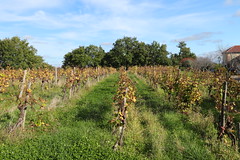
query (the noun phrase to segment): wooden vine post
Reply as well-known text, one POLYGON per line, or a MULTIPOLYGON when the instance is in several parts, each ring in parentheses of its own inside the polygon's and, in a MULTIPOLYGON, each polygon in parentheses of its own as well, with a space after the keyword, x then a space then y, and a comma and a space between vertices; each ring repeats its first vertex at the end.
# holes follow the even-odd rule
POLYGON ((100 77, 99 68, 97 65, 96 69, 97 81, 98 83, 100 81, 100 77))
POLYGON ((74 80, 73 78, 75 78, 75 74, 74 76, 75 72, 75 66, 71 72, 71 77, 70 77, 72 80, 70 84, 69 95, 69 100, 71 98, 73 94, 73 90, 74 80))
POLYGON ((18 99, 22 98, 23 92, 25 88, 26 78, 27 74, 27 70, 24 70, 24 76, 23 74, 22 84, 20 89, 20 93, 19 94, 18 99))
POLYGON ((127 77, 126 72, 122 73, 121 74, 120 79, 118 83, 119 85, 117 93, 114 98, 115 104, 114 106, 118 108, 117 109, 115 113, 116 117, 110 121, 110 122, 114 124, 114 129, 113 133, 117 133, 117 139, 115 143, 112 148, 116 151, 119 148, 117 147, 123 146, 123 142, 125 130, 127 126, 127 117, 128 107, 130 107, 132 103, 135 103, 136 101, 135 93, 135 89, 130 79, 127 77))
POLYGON ((22 121, 20 125, 22 126, 22 130, 23 129, 25 128, 25 124, 27 109, 27 105, 29 102, 31 91, 31 82, 29 82, 28 85, 26 93, 25 102, 24 100, 23 104, 19 105, 18 108, 20 111, 19 121, 23 120, 22 121))
POLYGON ((221 127, 224 127, 226 124, 226 118, 225 113, 227 102, 226 104, 227 95, 228 83, 226 80, 223 85, 223 89, 222 100, 221 115, 221 127))
POLYGON ((238 144, 238 148, 240 148, 240 123, 238 123, 237 126, 237 136, 238 144))
MULTIPOLYGON (((229 105, 227 101, 228 87, 228 83, 230 83, 229 79, 230 79, 229 73, 227 71, 226 75, 226 79, 224 83, 223 84, 222 100, 221 109, 220 118, 219 135, 219 139, 222 141, 224 137, 224 135, 226 135, 230 138, 232 142, 232 146, 236 147, 236 137, 233 131, 234 126, 233 117, 232 117, 228 115, 226 116, 227 109, 228 105, 229 105)), ((229 113, 229 110, 228 111, 229 113)))
POLYGON ((58 83, 58 69, 59 68, 55 67, 55 85, 59 84, 58 83))

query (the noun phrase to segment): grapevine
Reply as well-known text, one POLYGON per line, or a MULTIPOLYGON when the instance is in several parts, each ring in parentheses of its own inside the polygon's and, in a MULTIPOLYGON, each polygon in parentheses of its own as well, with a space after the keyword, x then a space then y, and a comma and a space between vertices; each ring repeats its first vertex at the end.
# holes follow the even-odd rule
POLYGON ((114 106, 117 108, 115 112, 115 118, 110 121, 114 126, 114 132, 115 134, 118 130, 119 132, 118 137, 116 142, 113 147, 114 150, 117 150, 118 146, 122 146, 123 144, 124 131, 125 131, 127 123, 127 117, 128 107, 131 107, 132 104, 136 102, 135 92, 135 88, 132 82, 128 77, 126 71, 122 71, 120 77, 120 79, 118 83, 118 88, 117 93, 114 98, 114 106))
POLYGON ((139 75, 149 81, 150 85, 154 88, 161 87, 167 95, 168 100, 175 102, 176 108, 183 112, 183 113, 187 113, 189 109, 194 110, 200 103, 203 98, 203 88, 207 88, 208 96, 215 102, 215 106, 214 106, 219 113, 219 119, 218 124, 219 132, 218 136, 222 141, 227 135, 232 141, 232 145, 236 145, 236 137, 234 133, 234 115, 239 113, 237 110, 237 106, 236 102, 238 102, 240 98, 240 83, 235 80, 230 78, 229 72, 224 68, 220 68, 214 72, 204 71, 206 72, 195 71, 197 70, 181 71, 175 67, 166 67, 160 66, 158 67, 146 67, 132 68, 133 72, 139 75))

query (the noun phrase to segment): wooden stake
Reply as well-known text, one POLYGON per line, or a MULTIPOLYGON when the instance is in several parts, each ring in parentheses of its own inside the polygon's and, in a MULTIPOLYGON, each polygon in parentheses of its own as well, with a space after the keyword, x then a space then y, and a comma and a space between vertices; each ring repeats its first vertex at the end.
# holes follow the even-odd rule
POLYGON ((55 67, 55 85, 57 85, 58 81, 58 69, 59 68, 55 67))
POLYGON ((24 70, 24 76, 23 74, 22 84, 18 98, 19 100, 21 98, 25 87, 26 76, 27 74, 27 70, 24 70))

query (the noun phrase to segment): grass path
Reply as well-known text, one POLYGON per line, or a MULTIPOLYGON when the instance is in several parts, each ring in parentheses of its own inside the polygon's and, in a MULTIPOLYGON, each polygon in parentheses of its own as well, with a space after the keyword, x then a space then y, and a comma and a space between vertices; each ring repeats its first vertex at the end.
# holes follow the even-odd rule
POLYGON ((149 155, 151 159, 190 159, 200 160, 209 159, 207 160, 215 159, 215 156, 209 151, 204 142, 201 136, 201 132, 198 131, 188 118, 184 115, 175 111, 169 102, 164 99, 163 93, 155 91, 141 79, 131 74, 130 76, 132 80, 136 83, 137 91, 137 97, 138 101, 136 105, 136 110, 138 110, 138 115, 143 129, 143 133, 145 141, 145 152, 149 155))

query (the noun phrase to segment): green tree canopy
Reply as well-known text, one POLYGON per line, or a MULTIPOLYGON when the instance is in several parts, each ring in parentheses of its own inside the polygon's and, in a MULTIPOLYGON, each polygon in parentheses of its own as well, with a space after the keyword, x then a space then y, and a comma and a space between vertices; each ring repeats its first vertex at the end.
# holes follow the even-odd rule
POLYGON ((120 68, 118 67, 124 66, 127 68, 132 65, 132 63, 134 55, 134 49, 136 49, 138 42, 136 38, 134 37, 135 38, 128 37, 124 37, 124 38, 116 40, 116 41, 113 45, 114 47, 110 50, 109 55, 110 62, 111 66, 115 67, 116 68, 120 68))
POLYGON ((182 41, 180 42, 179 43, 177 47, 180 49, 179 53, 179 57, 183 59, 184 58, 194 58, 195 60, 196 56, 194 53, 192 53, 189 47, 186 47, 186 43, 183 41, 182 41))
POLYGON ((71 52, 68 53, 64 56, 63 67, 83 67, 95 67, 99 66, 103 57, 105 52, 104 51, 101 47, 93 46, 95 45, 91 45, 87 47, 81 46, 80 47, 75 49, 71 52))
POLYGON ((148 64, 149 65, 170 65, 171 63, 170 59, 167 57, 169 54, 169 52, 167 50, 167 45, 165 44, 160 45, 158 42, 154 41, 149 46, 149 60, 150 60, 148 64))
POLYGON ((101 60, 103 59, 105 52, 102 48, 103 47, 99 47, 92 45, 89 46, 85 48, 85 52, 89 57, 90 61, 89 59, 88 66, 96 67, 100 65, 101 64, 101 60))
POLYGON ((193 60, 191 59, 196 59, 196 57, 195 53, 191 52, 190 48, 188 47, 187 46, 185 42, 183 41, 179 42, 179 43, 177 47, 180 49, 178 54, 173 54, 172 53, 171 58, 173 65, 179 65, 188 66, 190 65, 189 61, 193 60))
POLYGON ((167 65, 171 64, 171 63, 170 59, 166 56, 168 56, 167 46, 165 44, 161 45, 158 42, 154 41, 151 45, 143 43, 145 42, 140 42, 135 38, 127 37, 123 37, 125 38, 119 39, 114 43, 114 47, 110 51, 110 52, 106 54, 103 60, 105 62, 102 64, 107 64, 107 66, 111 66, 117 68, 124 66, 127 68, 130 66, 139 65, 137 66, 154 65, 167 65))
POLYGON ((169 56, 170 53, 167 50, 167 44, 160 44, 156 41, 153 41, 150 45, 143 42, 139 42, 136 37, 124 37, 116 40, 113 44, 113 48, 107 53, 100 47, 95 46, 91 45, 87 47, 81 46, 73 51, 68 53, 64 56, 63 67, 68 67, 66 66, 75 67, 75 66, 82 67, 86 67, 90 66, 95 67, 99 65, 113 67, 118 68, 122 66, 128 67, 138 65, 136 66, 157 65, 179 65, 184 58, 196 59, 196 55, 191 52, 190 48, 187 47, 185 42, 179 42, 179 45, 177 46, 180 50, 178 54, 171 54, 170 58, 169 56))
POLYGON ((43 58, 40 56, 36 55, 37 51, 32 45, 31 47, 27 41, 28 40, 22 40, 18 37, 14 37, 10 38, 6 38, 2 40, 0 40, 0 67, 4 68, 8 67, 17 68, 22 68, 24 69, 29 68, 42 67, 43 63, 44 65, 43 58))
POLYGON ((132 65, 144 66, 148 64, 149 60, 149 53, 148 46, 143 42, 138 42, 137 46, 133 51, 133 56, 132 65))

